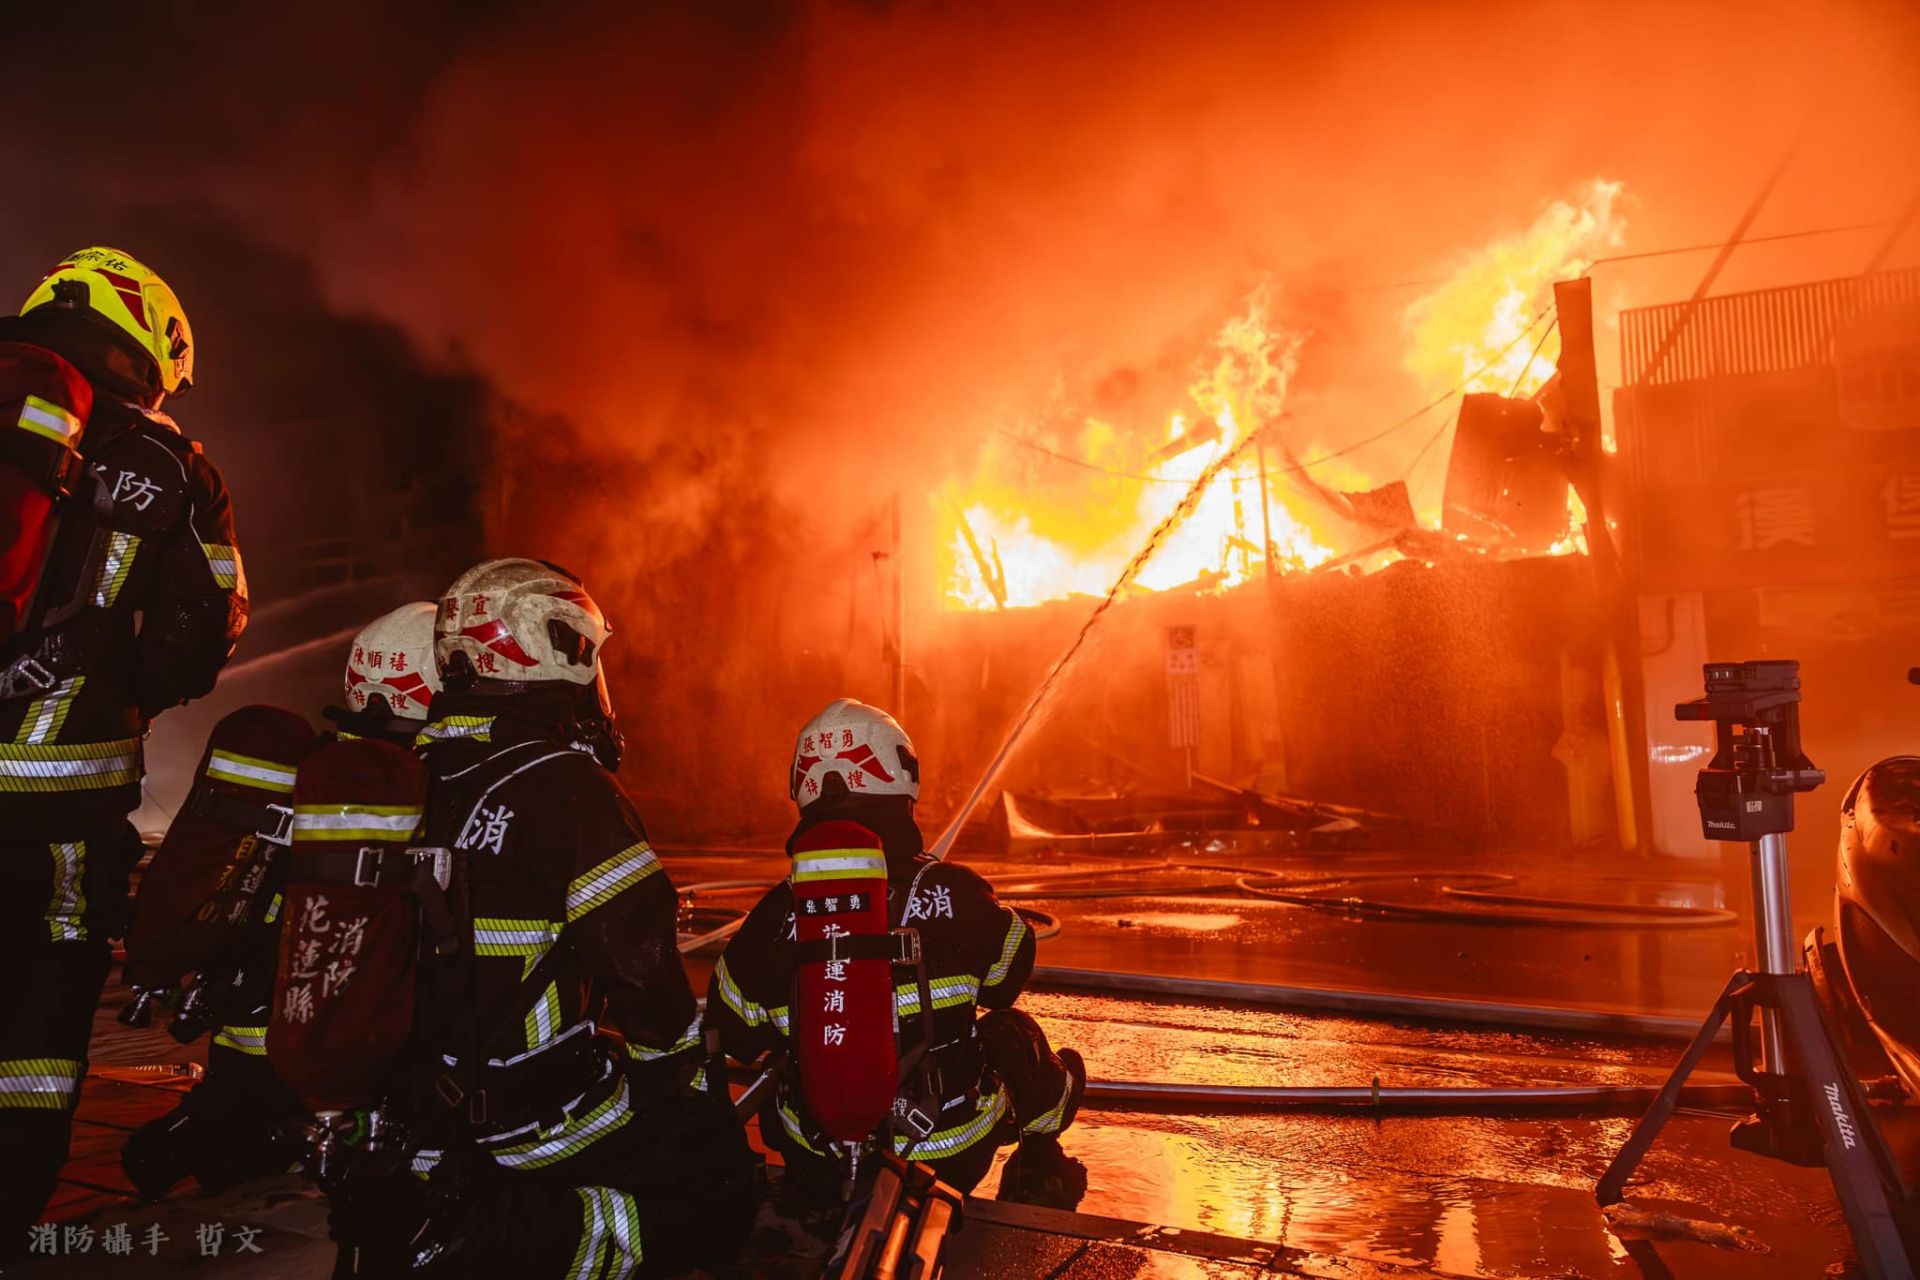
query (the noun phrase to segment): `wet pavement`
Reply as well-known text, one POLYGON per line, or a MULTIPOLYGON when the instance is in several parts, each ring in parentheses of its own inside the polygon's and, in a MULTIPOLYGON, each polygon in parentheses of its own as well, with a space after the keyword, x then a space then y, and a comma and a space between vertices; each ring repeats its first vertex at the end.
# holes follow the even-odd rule
MULTIPOLYGON (((979 1201, 951 1256, 953 1275, 1120 1276, 1803 1277, 1827 1274, 1852 1254, 1825 1170, 1797 1168, 1732 1150, 1725 1139, 1733 1115, 1682 1112, 1669 1125, 1629 1191, 1642 1225, 1607 1222, 1591 1189, 1634 1117, 1559 1112, 1414 1116, 1123 1106, 1090 1103, 1062 1145, 1089 1168, 1090 1189, 1077 1215, 979 1201)), ((1250 898, 1216 874, 1133 869, 1092 880, 1032 882, 1098 864, 1046 858, 974 864, 1003 887, 1067 890, 1020 901, 1060 924, 1041 945, 1041 966, 1327 990, 1499 1001, 1530 1008, 1666 1014, 1677 1028, 1700 1017, 1745 949, 1745 924, 1656 929, 1379 918, 1250 898)), ((1207 999, 1169 999, 1036 985, 1022 1001, 1058 1043, 1081 1048, 1095 1078, 1238 1085, 1424 1086, 1658 1084, 1679 1049, 1675 1041, 1369 1016, 1207 999)), ((199 1059, 204 1043, 180 1047, 161 1031, 131 1032, 110 1020, 123 995, 111 990, 102 1009, 71 1162, 48 1217, 105 1232, 123 1220, 136 1243, 130 1257, 61 1258, 15 1269, 19 1275, 143 1275, 325 1276, 330 1264, 322 1205, 294 1174, 260 1181, 217 1197, 182 1196, 159 1206, 135 1207, 117 1168, 118 1145, 134 1125, 164 1109, 186 1081, 164 1066, 199 1059), (222 1253, 199 1257, 196 1233, 208 1223, 223 1223, 222 1253), (235 1253, 236 1229, 246 1226, 262 1253, 235 1253), (143 1232, 154 1224, 168 1237, 151 1256, 143 1232)), ((1511 866, 1508 895, 1722 907, 1716 886, 1656 878, 1577 881, 1548 867, 1511 866)), ((676 884, 776 877, 783 861, 772 854, 668 856, 676 884)), ((805 1276, 818 1265, 765 1222, 752 1274, 805 1276)), ((1365 900, 1448 905, 1447 875, 1367 882, 1365 900)), ((1308 879, 1325 878, 1325 860, 1220 857, 1210 859, 1308 879)), ((753 901, 754 891, 718 890, 697 895, 714 920, 753 901)), ((1920 1149, 1917 1118, 1881 1109, 1901 1151, 1920 1149)), ((1705 1064, 1707 1079, 1728 1078, 1724 1047, 1705 1064)), ((1418 870, 1371 854, 1355 868, 1418 870)), ((689 965, 702 985, 711 957, 693 956, 689 965)))

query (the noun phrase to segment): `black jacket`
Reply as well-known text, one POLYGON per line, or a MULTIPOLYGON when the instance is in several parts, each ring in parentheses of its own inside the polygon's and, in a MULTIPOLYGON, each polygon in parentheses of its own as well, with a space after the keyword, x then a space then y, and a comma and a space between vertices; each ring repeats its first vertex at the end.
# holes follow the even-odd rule
POLYGON ((698 1063, 697 1011, 677 948, 677 894, 649 845, 643 823, 616 778, 573 740, 564 710, 533 695, 475 698, 445 693, 435 700, 435 718, 419 737, 430 776, 425 842, 456 849, 454 898, 468 903, 475 930, 474 957, 428 962, 416 1024, 430 1039, 420 1047, 431 1055, 462 1055, 461 1016, 471 1013, 486 1058, 503 1062, 547 1047, 586 1022, 618 1036, 631 1073, 666 1076, 698 1063), (529 986, 525 977, 556 943, 562 944, 543 980, 529 986))
MULTIPOLYGON (((901 807, 896 813, 882 801, 873 811, 809 813, 794 835, 827 818, 850 818, 878 831, 886 846, 890 920, 919 929, 933 1006, 931 1036, 942 1110, 934 1131, 913 1150, 918 1159, 944 1159, 989 1136, 1006 1106, 998 1082, 986 1068, 974 1031, 977 1008, 1002 1009, 1013 1005, 1031 973, 1035 956, 1034 934, 1017 912, 999 903, 986 881, 963 865, 934 859, 923 851, 920 833, 901 807)), ((787 1044, 791 1021, 790 1001, 797 964, 791 885, 782 881, 753 908, 716 966, 709 988, 707 1014, 729 1056, 746 1063, 787 1044)), ((917 983, 908 969, 895 969, 895 1005, 903 1054, 925 1035, 917 983)), ((825 1140, 806 1113, 789 1071, 777 1105, 788 1138, 823 1153, 825 1140)), ((903 1081, 903 1095, 915 1103, 914 1081, 903 1081)))
POLYGON ((163 710, 209 692, 244 628, 248 611, 246 583, 227 490, 216 468, 165 414, 143 410, 100 391, 80 445, 86 471, 73 497, 64 506, 30 625, 0 650, 0 670, 31 662, 37 682, 0 701, 0 824, 19 830, 64 830, 78 821, 108 820, 138 807, 143 766, 141 743, 149 721, 163 710))

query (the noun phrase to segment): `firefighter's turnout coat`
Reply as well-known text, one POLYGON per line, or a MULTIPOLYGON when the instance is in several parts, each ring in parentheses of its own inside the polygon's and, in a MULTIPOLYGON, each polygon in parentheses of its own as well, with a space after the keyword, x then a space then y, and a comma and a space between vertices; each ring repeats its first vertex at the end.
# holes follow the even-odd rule
POLYGON ((130 812, 139 805, 143 734, 154 715, 209 691, 245 626, 248 609, 246 581, 225 484, 197 443, 184 437, 170 418, 100 395, 81 441, 85 477, 63 517, 41 583, 35 619, 0 652, 0 671, 11 672, 12 697, 0 701, 0 810, 12 834, 43 830, 60 835, 74 825, 130 812))
MULTIPOLYGON (((969 1168, 1017 1133, 1052 1133, 1060 1128, 1067 1100, 1065 1074, 1055 1075, 1054 1098, 1017 1117, 1013 1093, 987 1059, 976 1026, 977 1009, 1005 1010, 1014 1004, 1034 966, 1035 938, 1019 913, 999 903, 985 880, 964 866, 934 859, 922 850, 918 831, 907 823, 876 824, 885 843, 890 921, 919 931, 932 1007, 927 1079, 912 1070, 901 1082, 901 1107, 919 1107, 923 1098, 939 1099, 931 1131, 911 1142, 911 1159, 969 1168)), ((715 968, 709 989, 708 1013, 729 1056, 746 1063, 789 1045, 797 955, 791 883, 782 881, 755 905, 715 968)), ((793 1071, 784 1075, 770 1118, 762 1118, 768 1138, 791 1154, 832 1159, 829 1140, 808 1114, 793 1071)), ((894 997, 902 1056, 929 1034, 915 973, 896 966, 894 997)), ((895 1151, 908 1149, 910 1131, 892 1136, 895 1151)), ((970 1186, 979 1175, 960 1176, 958 1185, 970 1186)))
MULTIPOLYGON (((477 1088, 486 1092, 478 1152, 495 1170, 555 1187, 577 1187, 580 1203, 562 1200, 554 1230, 519 1224, 528 1249, 502 1246, 528 1264, 604 1263, 617 1275, 640 1263, 642 1234, 649 1264, 712 1249, 708 1224, 749 1206, 748 1152, 727 1104, 698 1086, 703 1055, 696 1004, 677 946, 677 896, 624 789, 570 731, 565 707, 544 708, 539 696, 464 697, 441 694, 419 741, 430 775, 424 842, 450 850, 452 911, 471 922, 472 952, 424 960, 409 1076, 420 1086, 402 1092, 398 1116, 421 1141, 411 1158, 412 1174, 429 1180, 453 1151, 477 1088), (470 1097, 452 1109, 439 1100, 448 1076, 470 1097)), ((515 1213, 545 1215, 552 1202, 535 1197, 515 1213)))

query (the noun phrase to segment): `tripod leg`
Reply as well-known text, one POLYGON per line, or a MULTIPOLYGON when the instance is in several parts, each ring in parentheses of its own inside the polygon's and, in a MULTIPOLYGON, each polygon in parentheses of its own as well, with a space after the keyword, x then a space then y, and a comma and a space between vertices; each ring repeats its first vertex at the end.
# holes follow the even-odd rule
POLYGON ((1915 1273, 1888 1191, 1888 1171, 1896 1168, 1849 1066, 1835 1045, 1807 975, 1800 973, 1766 978, 1780 1014, 1789 1057, 1806 1086, 1809 1104, 1825 1137, 1825 1154, 1830 1173, 1863 1267, 1871 1280, 1911 1280, 1915 1273))
POLYGON ((1738 971, 1730 980, 1653 1102, 1635 1126, 1631 1135, 1610 1163, 1596 1187, 1596 1200, 1603 1206, 1622 1200, 1625 1185, 1677 1106, 1685 1082, 1709 1049, 1731 1009, 1733 994, 1750 981, 1748 973, 1738 971))

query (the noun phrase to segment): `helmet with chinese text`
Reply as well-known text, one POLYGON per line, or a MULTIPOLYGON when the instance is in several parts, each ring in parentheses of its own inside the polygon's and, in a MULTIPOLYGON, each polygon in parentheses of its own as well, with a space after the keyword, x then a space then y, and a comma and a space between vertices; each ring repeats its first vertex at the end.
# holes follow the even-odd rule
POLYGON ((845 697, 831 703, 805 726, 798 737, 790 772, 790 796, 802 811, 819 799, 866 795, 901 795, 915 801, 919 794, 919 764, 909 737, 886 711, 845 697))
POLYGON ((1846 983, 1875 1038, 1910 1091, 1920 1093, 1920 1006, 1912 997, 1920 982, 1920 757, 1902 756, 1876 762, 1854 784, 1844 801, 1836 880, 1836 943, 1846 983))
POLYGON ((414 722, 425 721, 441 684, 434 653, 436 605, 424 601, 405 604, 373 620, 355 636, 348 655, 343 682, 346 707, 353 714, 369 713, 414 722))
POLYGON ((611 771, 618 768, 624 747, 607 688, 601 654, 612 629, 578 577, 549 562, 518 558, 485 561, 462 573, 442 595, 435 623, 434 652, 444 690, 450 694, 511 698, 560 710, 569 723, 561 727, 611 771))
POLYGON ((133 399, 154 408, 165 396, 182 394, 193 384, 195 353, 192 331, 178 297, 158 273, 118 249, 96 246, 75 251, 53 267, 27 298, 19 314, 49 322, 74 321, 62 329, 81 343, 82 351, 61 351, 91 376, 101 376, 133 399))
POLYGON ((442 596, 435 625, 434 652, 444 683, 455 689, 488 682, 602 684, 601 649, 612 628, 579 579, 548 562, 510 557, 484 562, 462 573, 442 596))

